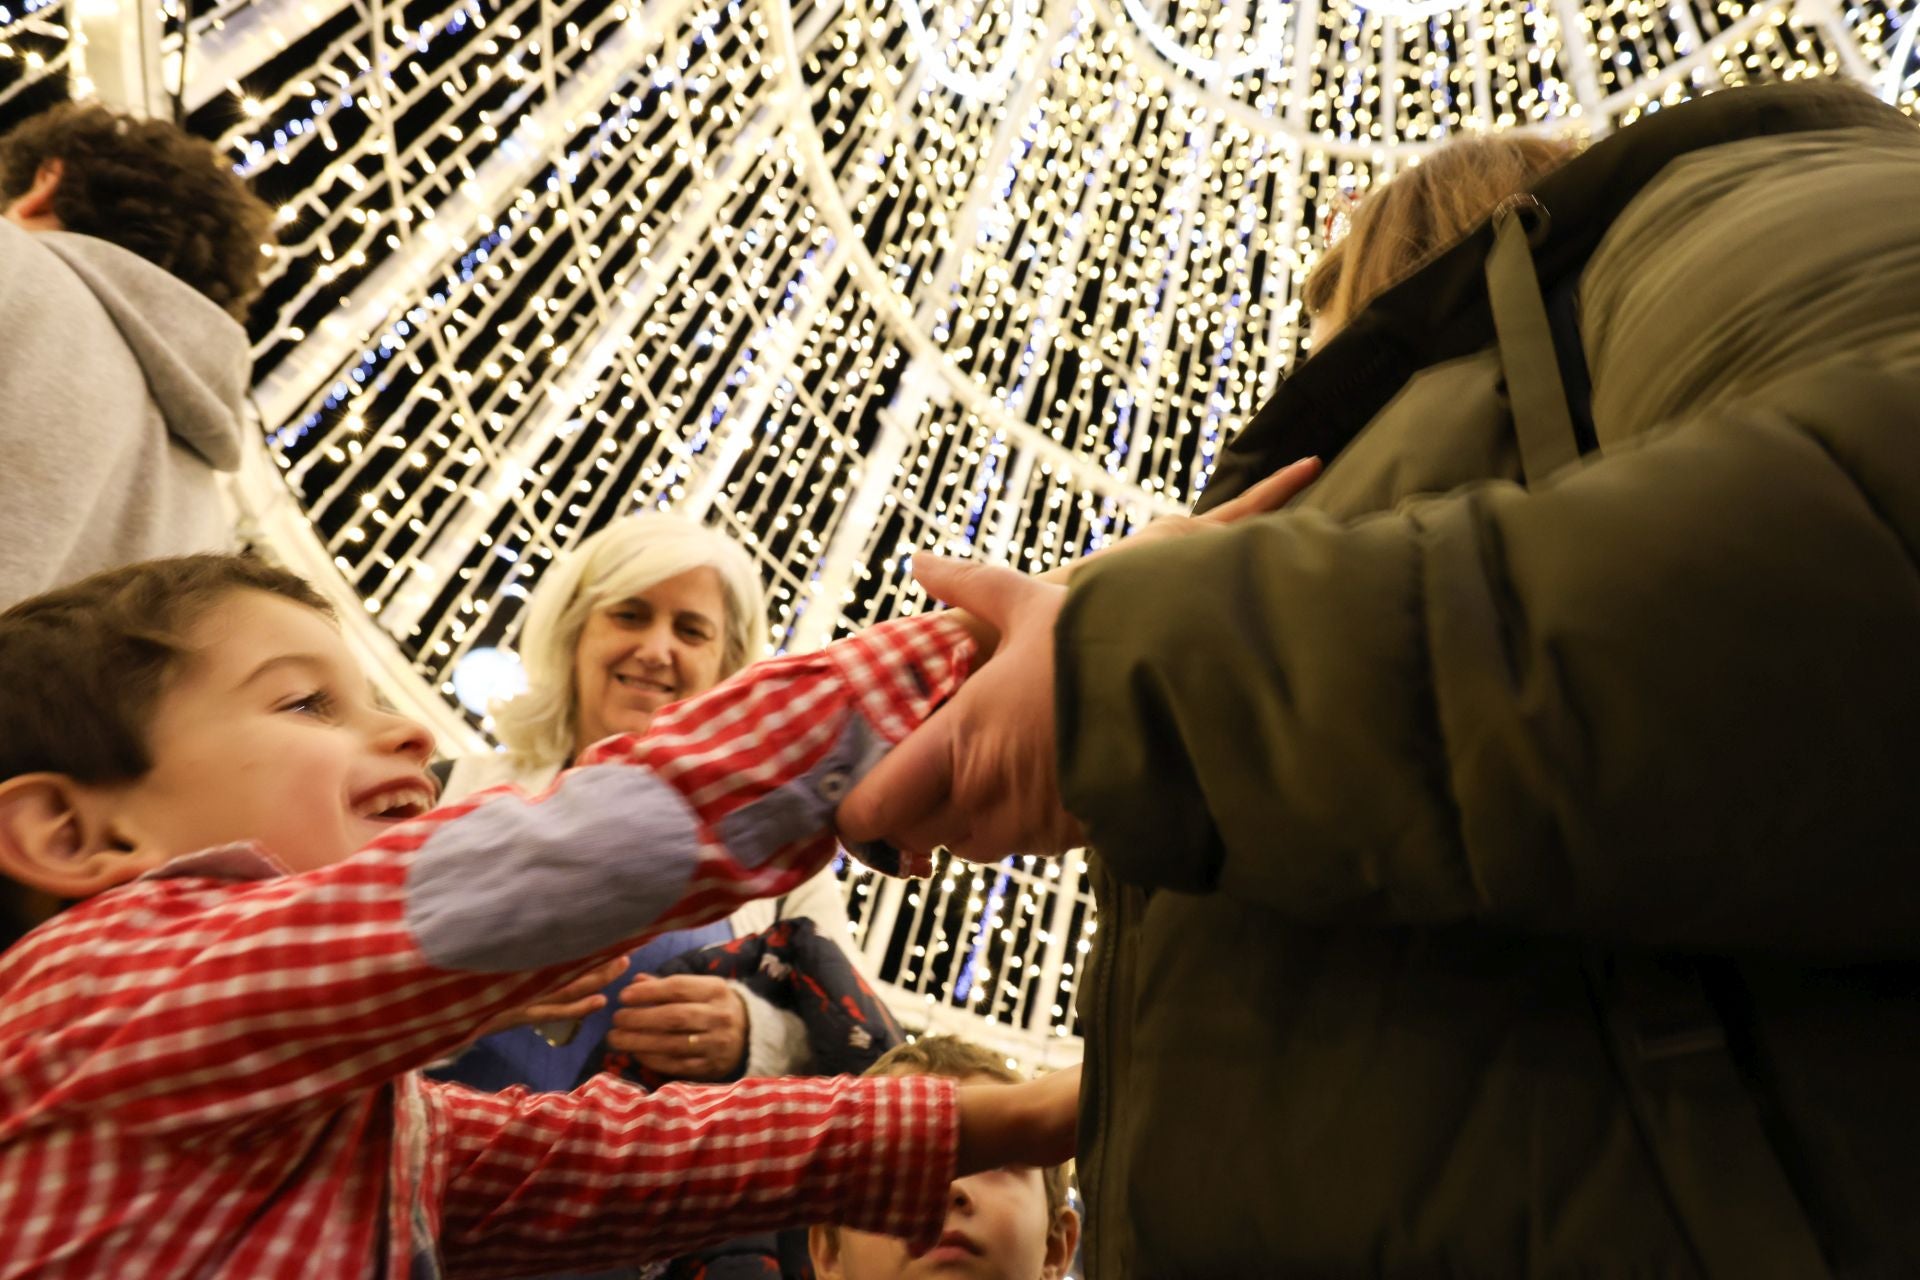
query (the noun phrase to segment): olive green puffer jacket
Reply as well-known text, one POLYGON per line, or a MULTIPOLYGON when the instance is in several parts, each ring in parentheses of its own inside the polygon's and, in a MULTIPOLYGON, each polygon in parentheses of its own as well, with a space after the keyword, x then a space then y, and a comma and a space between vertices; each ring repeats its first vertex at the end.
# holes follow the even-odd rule
POLYGON ((1298 455, 1328 457, 1326 475, 1285 513, 1105 559, 1076 577, 1059 627, 1057 694, 1062 792, 1095 846, 1101 929, 1081 1007, 1089 1054, 1082 1120, 1092 1276, 1920 1276, 1920 139, 1900 114, 1835 85, 1732 90, 1649 118, 1597 146, 1365 312, 1298 371, 1230 450, 1207 497, 1216 502, 1298 455))

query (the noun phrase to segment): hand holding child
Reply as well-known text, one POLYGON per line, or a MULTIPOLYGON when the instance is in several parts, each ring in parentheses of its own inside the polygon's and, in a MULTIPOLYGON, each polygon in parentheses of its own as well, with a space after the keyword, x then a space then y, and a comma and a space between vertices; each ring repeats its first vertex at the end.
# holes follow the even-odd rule
MULTIPOLYGON (((855 787, 836 813, 841 837, 856 847, 880 842, 897 850, 906 871, 931 868, 930 852, 941 845, 965 860, 992 862, 1010 853, 1055 854, 1085 842, 1084 831, 1059 800, 1054 715, 1054 626, 1066 599, 1070 565, 1033 578, 1002 567, 917 556, 913 574, 931 596, 956 607, 952 612, 983 644, 989 635, 998 651, 961 690, 855 787)), ((1201 517, 1167 517, 1079 563, 1147 542, 1194 534, 1265 514, 1287 503, 1319 475, 1320 460, 1308 457, 1288 466, 1240 497, 1201 517)))
POLYGON ((1054 628, 1068 590, 1002 567, 917 556, 913 572, 931 595, 965 609, 1001 631, 1000 651, 961 690, 870 772, 843 801, 836 814, 841 835, 852 847, 880 840, 901 852, 903 866, 931 864, 927 856, 938 845, 969 861, 994 861, 1010 853, 1055 854, 1084 843, 1084 833, 1059 801, 1053 708, 1054 628))

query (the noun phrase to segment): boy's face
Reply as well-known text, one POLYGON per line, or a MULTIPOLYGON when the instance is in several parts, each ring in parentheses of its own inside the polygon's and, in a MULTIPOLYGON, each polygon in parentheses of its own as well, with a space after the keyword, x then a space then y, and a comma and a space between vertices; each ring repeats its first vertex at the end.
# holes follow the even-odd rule
MULTIPOLYGON (((832 1233, 815 1227, 811 1240, 814 1265, 822 1280, 932 1280, 941 1276, 977 1280, 1058 1280, 1070 1265, 1078 1236, 1077 1219, 1071 1210, 1062 1210, 1057 1220, 1050 1213, 1041 1169, 1016 1166, 985 1171, 955 1180, 949 1188, 948 1212, 939 1242, 931 1251, 915 1257, 901 1239, 845 1229, 832 1233)), ((961 1083, 1000 1083, 983 1075, 961 1083)))
POLYGON ((174 856, 244 839, 257 841, 292 871, 306 871, 341 861, 395 824, 431 809, 436 789, 425 772, 433 741, 426 729, 377 705, 371 688, 328 619, 301 604, 263 592, 241 589, 204 615, 187 634, 192 653, 172 675, 149 728, 150 771, 136 783, 111 790, 112 821, 141 847, 174 856))

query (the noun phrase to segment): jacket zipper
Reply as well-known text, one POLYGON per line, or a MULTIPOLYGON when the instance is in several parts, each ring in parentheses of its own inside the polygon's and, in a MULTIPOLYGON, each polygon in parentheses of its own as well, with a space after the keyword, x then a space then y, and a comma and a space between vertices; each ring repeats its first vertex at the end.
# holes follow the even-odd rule
POLYGON ((1113 1139, 1111 1095, 1107 1077, 1113 1063, 1115 995, 1112 978, 1116 940, 1120 936, 1126 913, 1125 892, 1103 868, 1097 867, 1090 855, 1089 872, 1095 888, 1098 928, 1095 942, 1091 978, 1097 1022, 1094 1036, 1083 1039, 1083 1114, 1092 1113, 1102 1140, 1102 1156, 1084 1161, 1085 1177, 1080 1181, 1089 1202, 1086 1206, 1090 1230, 1100 1234, 1099 1248, 1089 1250, 1089 1267, 1104 1275, 1118 1274, 1105 1264, 1113 1252, 1111 1224, 1104 1229, 1090 1202, 1094 1194, 1102 1194, 1109 1206, 1123 1202, 1104 1194, 1104 1145, 1113 1139))

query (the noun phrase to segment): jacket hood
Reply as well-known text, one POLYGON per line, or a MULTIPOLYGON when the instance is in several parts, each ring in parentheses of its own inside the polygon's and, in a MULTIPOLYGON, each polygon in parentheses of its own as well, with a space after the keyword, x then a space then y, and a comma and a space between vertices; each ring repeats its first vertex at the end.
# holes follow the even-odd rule
POLYGON ((243 408, 250 378, 250 347, 244 328, 215 303, 168 272, 133 253, 97 237, 59 231, 33 232, 37 242, 61 258, 103 305, 142 367, 149 390, 173 437, 220 471, 237 471, 242 458, 243 408))
MULTIPOLYGON (((1296 458, 1317 455, 1329 465, 1418 370, 1472 353, 1495 339, 1485 288, 1485 260, 1493 239, 1490 216, 1475 231, 1369 302, 1331 341, 1298 366, 1223 453, 1194 510, 1209 511, 1296 458)), ((1734 88, 1658 111, 1599 141, 1538 182, 1533 190, 1550 214, 1550 235, 1534 254, 1541 284, 1577 271, 1621 212, 1676 159, 1696 151, 1749 138, 1853 127, 1873 127, 1910 140, 1916 133, 1914 120, 1855 86, 1821 80, 1734 88)))

